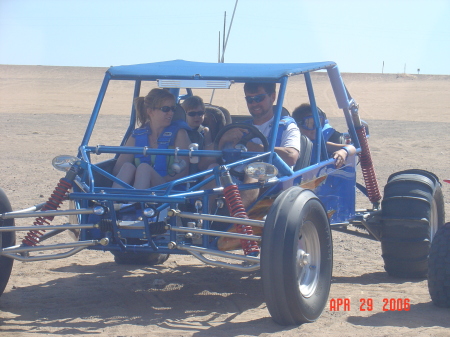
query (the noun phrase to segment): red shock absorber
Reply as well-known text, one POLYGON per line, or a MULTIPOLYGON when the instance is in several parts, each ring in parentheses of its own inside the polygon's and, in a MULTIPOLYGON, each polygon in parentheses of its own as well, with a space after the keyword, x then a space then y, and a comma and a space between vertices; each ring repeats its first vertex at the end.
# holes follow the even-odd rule
MULTIPOLYGON (((57 210, 60 206, 64 199, 68 191, 72 186, 72 182, 65 178, 61 178, 58 184, 48 200, 41 210, 43 211, 52 210, 57 210)), ((34 231, 29 231, 22 241, 23 245, 35 246, 39 241, 45 231, 33 230, 34 231)), ((33 223, 35 226, 42 225, 49 225, 52 220, 53 220, 54 216, 44 216, 42 217, 37 217, 33 223)))
POLYGON ((356 131, 361 148, 361 152, 360 159, 361 167, 369 199, 372 203, 377 204, 382 198, 380 193, 372 160, 364 126, 362 126, 358 128, 357 127, 356 131))
MULTIPOLYGON (((228 208, 230 215, 233 217, 248 219, 246 211, 243 205, 239 190, 236 184, 232 183, 230 178, 229 180, 231 183, 224 188, 224 195, 228 208)), ((240 242, 245 255, 255 256, 259 256, 259 247, 256 241, 241 239, 240 242)), ((247 225, 237 225, 236 223, 237 232, 242 234, 253 235, 253 230, 251 226, 247 225)), ((228 170, 227 172, 228 176, 229 177, 228 170)))

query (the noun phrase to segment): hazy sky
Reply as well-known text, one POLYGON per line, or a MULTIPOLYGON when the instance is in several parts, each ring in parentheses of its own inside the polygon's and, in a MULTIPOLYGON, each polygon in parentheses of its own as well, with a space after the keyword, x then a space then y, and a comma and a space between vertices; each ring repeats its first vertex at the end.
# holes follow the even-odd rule
MULTIPOLYGON (((450 74, 450 0, 239 0, 225 55, 225 62, 286 63, 294 62, 335 61, 342 72, 356 72, 379 73, 384 67, 384 73, 416 73, 419 67, 421 74, 450 74)), ((236 0, 8 0, 0 0, 0 64, 76 66, 98 66, 102 67, 180 59, 195 61, 217 62, 219 38, 223 33, 224 12, 227 12, 227 30, 233 13, 236 0)))

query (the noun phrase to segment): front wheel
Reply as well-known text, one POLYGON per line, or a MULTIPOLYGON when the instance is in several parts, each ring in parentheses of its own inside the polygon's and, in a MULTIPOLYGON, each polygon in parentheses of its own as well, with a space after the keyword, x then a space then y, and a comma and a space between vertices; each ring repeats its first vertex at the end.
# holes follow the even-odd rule
POLYGON ((322 203, 312 191, 303 189, 299 187, 291 187, 278 196, 268 214, 264 226, 261 249, 261 268, 263 287, 267 307, 274 321, 281 325, 296 325, 315 321, 321 314, 327 302, 331 284, 332 266, 332 245, 331 232, 327 215, 322 203))
MULTIPOLYGON (((2 295, 7 284, 12 270, 13 264, 13 259, 9 258, 5 256, 0 256, 0 295, 2 295)), ((15 244, 15 232, 0 232, 0 249, 16 245, 15 244)), ((11 212, 12 210, 10 203, 4 191, 0 187, 0 213, 11 212)), ((0 227, 14 226, 14 219, 0 219, 0 227)))
POLYGON ((447 223, 439 229, 436 234, 431 246, 429 258, 428 286, 430 295, 433 302, 436 306, 450 308, 450 223, 447 223))

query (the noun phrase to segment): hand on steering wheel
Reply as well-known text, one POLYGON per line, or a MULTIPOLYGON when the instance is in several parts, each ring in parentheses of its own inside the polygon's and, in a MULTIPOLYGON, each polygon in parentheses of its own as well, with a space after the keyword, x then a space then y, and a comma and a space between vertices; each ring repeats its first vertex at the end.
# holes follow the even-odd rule
MULTIPOLYGON (((230 124, 221 129, 217 135, 214 142, 214 149, 219 151, 219 145, 223 136, 228 132, 233 129, 239 129, 243 135, 241 139, 237 141, 235 139, 230 142, 236 142, 234 146, 235 149, 239 149, 239 145, 246 147, 248 142, 252 139, 257 138, 261 140, 263 146, 264 152, 268 152, 269 145, 267 140, 265 136, 254 126, 249 124, 241 123, 234 124, 230 124), (249 131, 247 133, 243 131, 249 131)), ((230 173, 240 179, 244 179, 244 172, 239 170, 239 169, 234 167, 230 169, 230 173)), ((221 161, 224 161, 223 157, 221 161)))
POLYGON ((233 129, 242 129, 249 132, 247 133, 243 133, 243 137, 233 146, 239 145, 246 146, 247 142, 254 138, 260 139, 262 143, 264 151, 268 151, 269 145, 267 140, 265 136, 254 126, 250 124, 242 123, 231 124, 227 125, 220 130, 215 139, 214 144, 214 149, 219 151, 219 145, 222 138, 227 132, 233 129))

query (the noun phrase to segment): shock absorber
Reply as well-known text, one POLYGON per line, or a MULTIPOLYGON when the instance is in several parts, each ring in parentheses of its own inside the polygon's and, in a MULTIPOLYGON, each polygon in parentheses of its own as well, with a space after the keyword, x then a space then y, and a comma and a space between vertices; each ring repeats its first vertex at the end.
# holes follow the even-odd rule
POLYGON ((378 204, 381 199, 381 195, 376 177, 375 171, 372 160, 365 129, 360 120, 357 106, 352 108, 352 117, 355 127, 357 135, 361 148, 360 162, 364 180, 366 186, 369 199, 374 205, 378 205, 378 204))
MULTIPOLYGON (((60 179, 60 180, 50 197, 42 208, 41 211, 53 210, 57 210, 63 202, 68 191, 72 187, 73 179, 75 178, 75 174, 72 170, 67 172, 66 177, 60 179)), ((22 241, 23 245, 34 246, 40 242, 40 238, 44 235, 45 230, 33 230, 28 232, 22 241)), ((54 216, 44 216, 40 217, 37 217, 33 223, 33 225, 37 226, 42 225, 49 225, 52 220, 53 220, 54 216)))
MULTIPOLYGON (((224 195, 228 208, 230 215, 233 217, 248 219, 246 211, 243 205, 239 190, 236 184, 233 183, 230 175, 228 170, 222 171, 221 180, 224 187, 224 195)), ((259 256, 259 247, 256 241, 241 239, 240 242, 245 255, 254 256, 259 256)), ((242 234, 253 235, 253 231, 252 227, 248 225, 236 224, 237 232, 242 234)))

